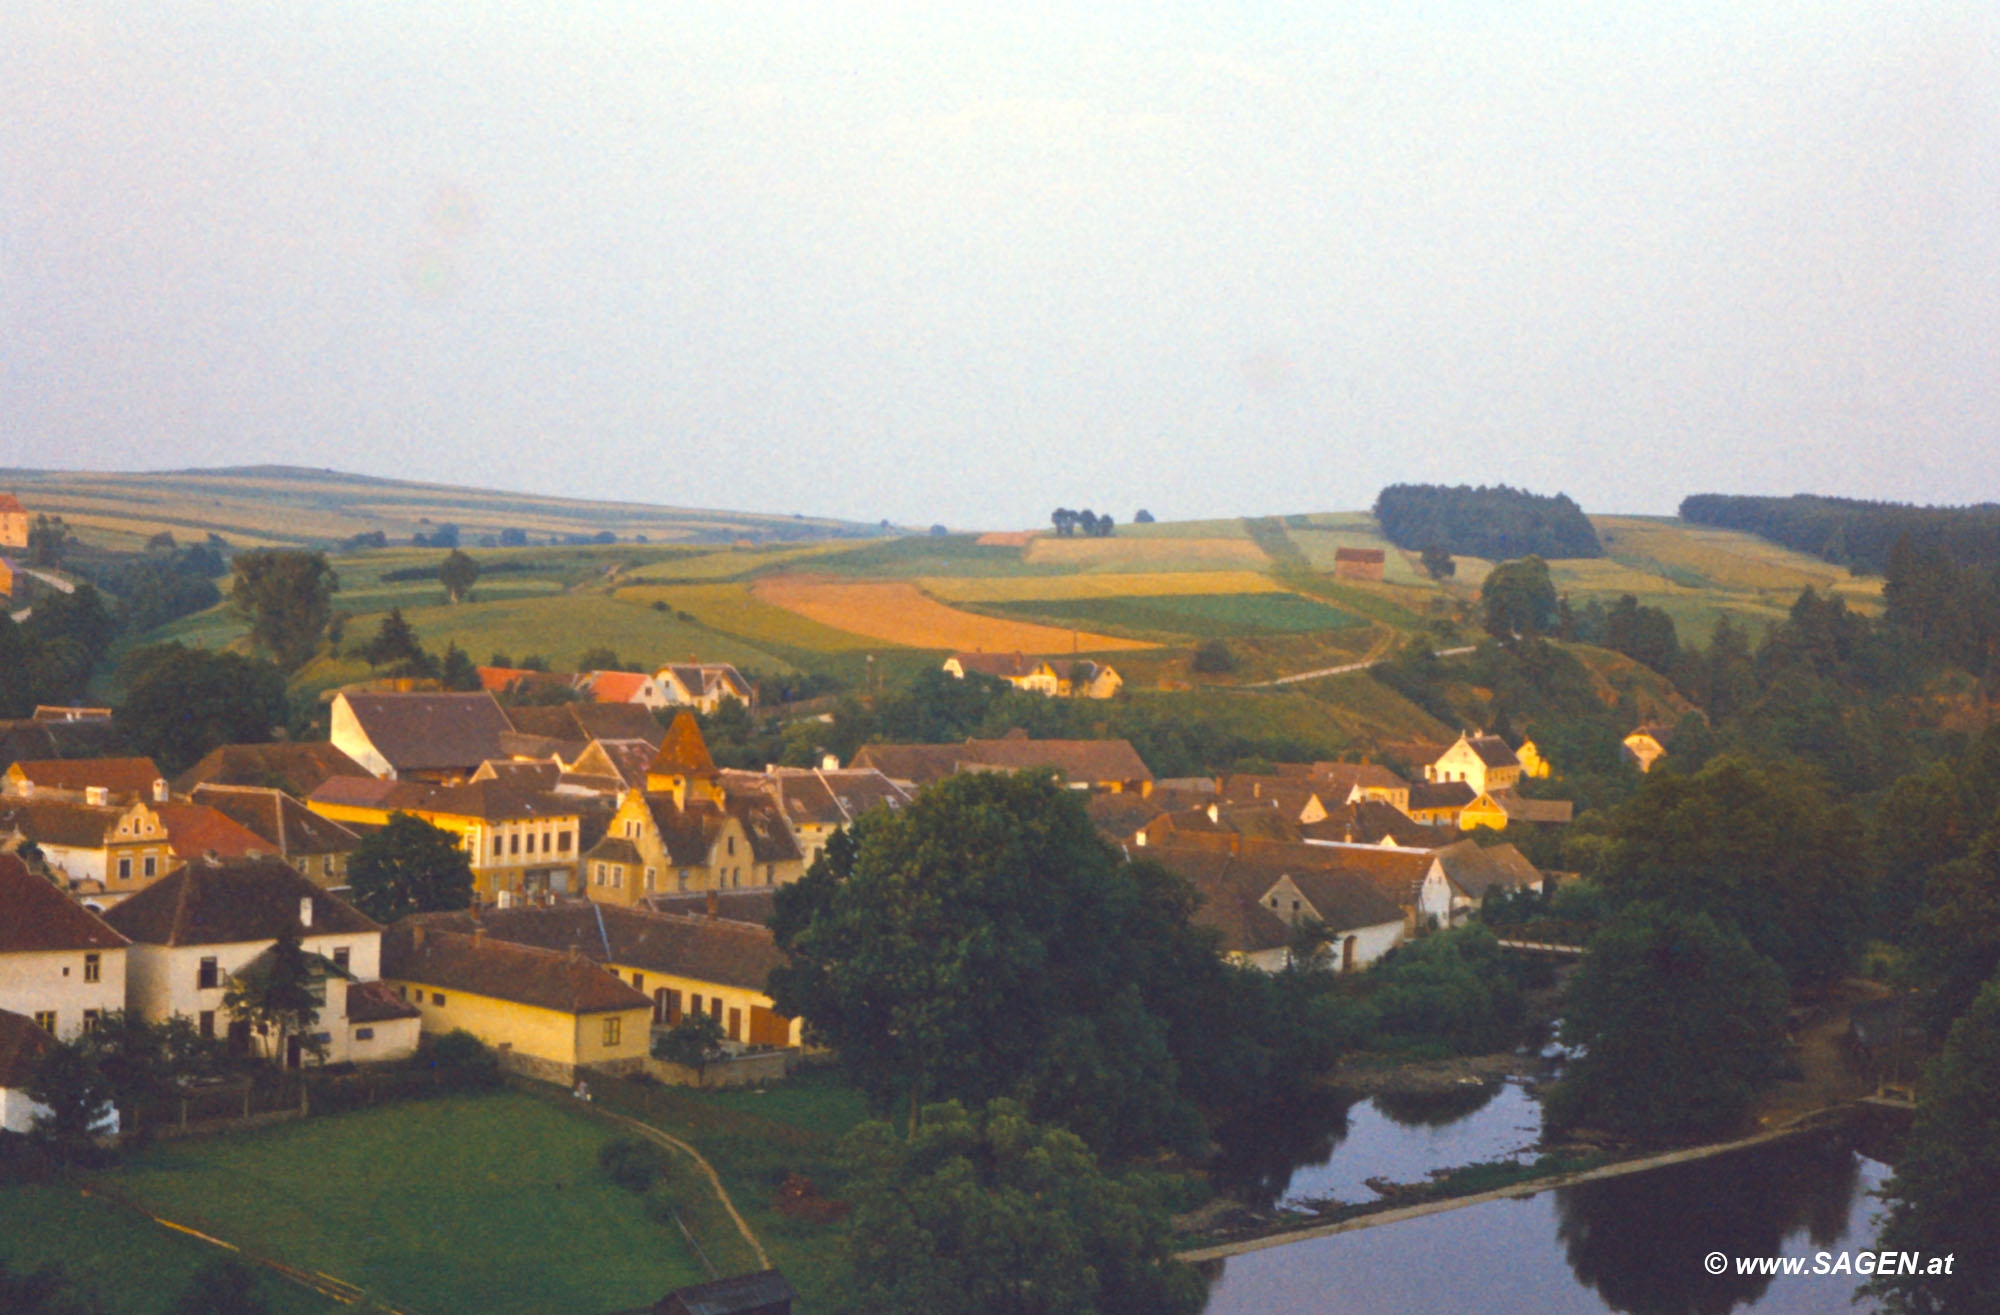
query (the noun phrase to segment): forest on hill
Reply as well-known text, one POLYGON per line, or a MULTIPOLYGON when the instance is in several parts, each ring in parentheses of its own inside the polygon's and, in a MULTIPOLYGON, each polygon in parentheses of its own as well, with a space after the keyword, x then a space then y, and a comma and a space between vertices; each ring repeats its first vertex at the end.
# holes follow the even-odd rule
POLYGON ((1701 494, 1687 496, 1679 506, 1680 518, 1694 523, 1747 532, 1862 573, 1885 573, 1898 540, 1907 539, 1911 547, 1940 551, 1961 566, 2000 564, 2000 507, 1989 503, 1963 507, 1934 507, 1803 494, 1786 497, 1701 494))
POLYGON ((1495 560, 1532 556, 1553 559, 1602 557, 1605 553, 1596 533, 1578 505, 1564 494, 1540 495, 1502 485, 1490 486, 1395 484, 1381 490, 1373 510, 1384 536, 1397 546, 1412 551, 1440 548, 1455 556, 1469 556, 1495 560))

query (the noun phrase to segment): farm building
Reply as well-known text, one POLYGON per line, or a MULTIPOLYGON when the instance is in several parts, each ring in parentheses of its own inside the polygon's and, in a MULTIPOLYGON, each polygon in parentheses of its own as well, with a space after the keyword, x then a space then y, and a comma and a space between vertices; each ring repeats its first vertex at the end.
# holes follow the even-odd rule
POLYGON ((29 513, 13 493, 0 493, 0 547, 26 548, 28 544, 29 524, 29 513))
POLYGON ((1083 659, 1027 657, 1019 653, 960 652, 952 654, 943 664, 943 670, 961 680, 970 672, 1006 680, 1014 688, 1051 697, 1111 698, 1123 687, 1123 680, 1110 665, 1083 659))
POLYGON ((1336 549, 1334 560, 1334 574, 1340 578, 1360 580, 1380 581, 1384 578, 1385 552, 1380 549, 1341 547, 1336 549))

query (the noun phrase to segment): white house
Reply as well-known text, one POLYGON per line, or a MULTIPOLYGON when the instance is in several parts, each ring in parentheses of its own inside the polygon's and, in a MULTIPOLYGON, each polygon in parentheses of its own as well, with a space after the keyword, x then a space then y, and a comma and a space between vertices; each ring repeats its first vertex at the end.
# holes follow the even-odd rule
MULTIPOLYGON (((393 1057, 415 1051, 418 1028, 416 1011, 405 1008, 391 1018, 369 992, 355 987, 379 980, 381 927, 344 901, 312 883, 279 858, 222 863, 195 861, 111 910, 105 921, 129 939, 127 1006, 147 1019, 162 1020, 179 1013, 195 1020, 202 1035, 227 1035, 235 1048, 253 1047, 247 1026, 229 1019, 222 1003, 231 978, 256 966, 287 926, 298 925, 302 950, 319 959, 325 999, 316 1034, 328 1062, 393 1057)), ((288 1067, 298 1067, 302 1048, 294 1043, 285 1057, 288 1067)))
POLYGON ((84 908, 11 855, 0 855, 0 1009, 22 1016, 55 1038, 68 1040, 89 1029, 102 1014, 126 1007, 128 940, 96 914, 84 908))

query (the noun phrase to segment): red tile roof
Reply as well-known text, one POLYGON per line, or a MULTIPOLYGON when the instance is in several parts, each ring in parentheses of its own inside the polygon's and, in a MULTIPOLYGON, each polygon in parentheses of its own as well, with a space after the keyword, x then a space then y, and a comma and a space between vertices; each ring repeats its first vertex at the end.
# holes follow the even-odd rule
POLYGON ((589 1014, 651 1007, 649 998, 581 954, 509 942, 494 935, 475 936, 449 930, 451 915, 425 915, 397 922, 383 937, 381 967, 383 978, 420 984, 446 991, 460 991, 564 1013, 589 1014))
POLYGON ((237 943, 274 940, 286 926, 299 922, 303 899, 311 898, 313 915, 307 935, 318 936, 379 931, 380 926, 338 897, 313 884, 280 859, 268 858, 214 864, 194 860, 111 908, 104 917, 111 927, 135 942, 167 946, 237 943))
POLYGON ((608 671, 590 672, 588 688, 594 700, 600 703, 630 703, 640 692, 650 677, 643 673, 608 671))
MULTIPOLYGON (((731 918, 710 919, 700 913, 667 913, 602 904, 564 904, 544 908, 484 909, 477 915, 476 924, 483 928, 486 941, 535 947, 543 951, 565 952, 572 946, 595 964, 608 963, 764 992, 770 971, 785 961, 768 927, 731 918)), ((426 915, 413 920, 447 932, 469 933, 476 923, 470 912, 426 915)), ((387 943, 385 938, 385 976, 395 976, 386 967, 387 943)))
POLYGON ((0 855, 0 954, 57 951, 118 949, 129 942, 96 914, 82 907, 53 885, 29 871, 23 862, 13 855, 0 855))
POLYGON ((328 742, 287 741, 264 744, 227 745, 216 748, 175 779, 174 786, 178 793, 191 794, 201 783, 278 788, 297 798, 304 798, 330 775, 366 776, 365 768, 328 742))
POLYGON ((215 809, 197 803, 166 802, 152 805, 168 833, 170 846, 178 857, 187 861, 211 853, 221 858, 243 858, 274 852, 274 844, 215 809))
POLYGON ((359 838, 342 824, 314 813, 284 791, 247 786, 200 784, 192 792, 193 802, 215 809, 269 842, 275 852, 288 857, 350 852, 359 838))
POLYGON ((9 774, 17 773, 37 789, 81 792, 91 787, 102 787, 114 794, 129 798, 151 800, 156 783, 164 779, 151 758, 129 757, 125 758, 25 760, 15 762, 9 774))
POLYGON ((347 1020, 355 1024, 381 1022, 422 1017, 420 1011, 398 996, 394 989, 379 981, 351 983, 347 990, 347 1020))
POLYGON ((13 493, 0 493, 0 514, 11 513, 25 513, 26 509, 13 493))

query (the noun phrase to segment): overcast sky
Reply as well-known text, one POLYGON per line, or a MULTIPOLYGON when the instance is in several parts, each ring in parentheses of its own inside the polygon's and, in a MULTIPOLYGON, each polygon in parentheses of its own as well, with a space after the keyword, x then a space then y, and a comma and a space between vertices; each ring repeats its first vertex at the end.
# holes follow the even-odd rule
POLYGON ((1093 5, 420 3, 224 4, 10 0, 0 6, 0 465, 134 469, 273 462, 571 495, 981 527, 1041 523, 1056 504, 1175 518, 1366 507, 1389 481, 1498 482, 1569 493, 1593 511, 1668 512, 1689 491, 1822 492, 1936 502, 2000 498, 2000 7, 1967 4, 1523 4, 1093 5))

